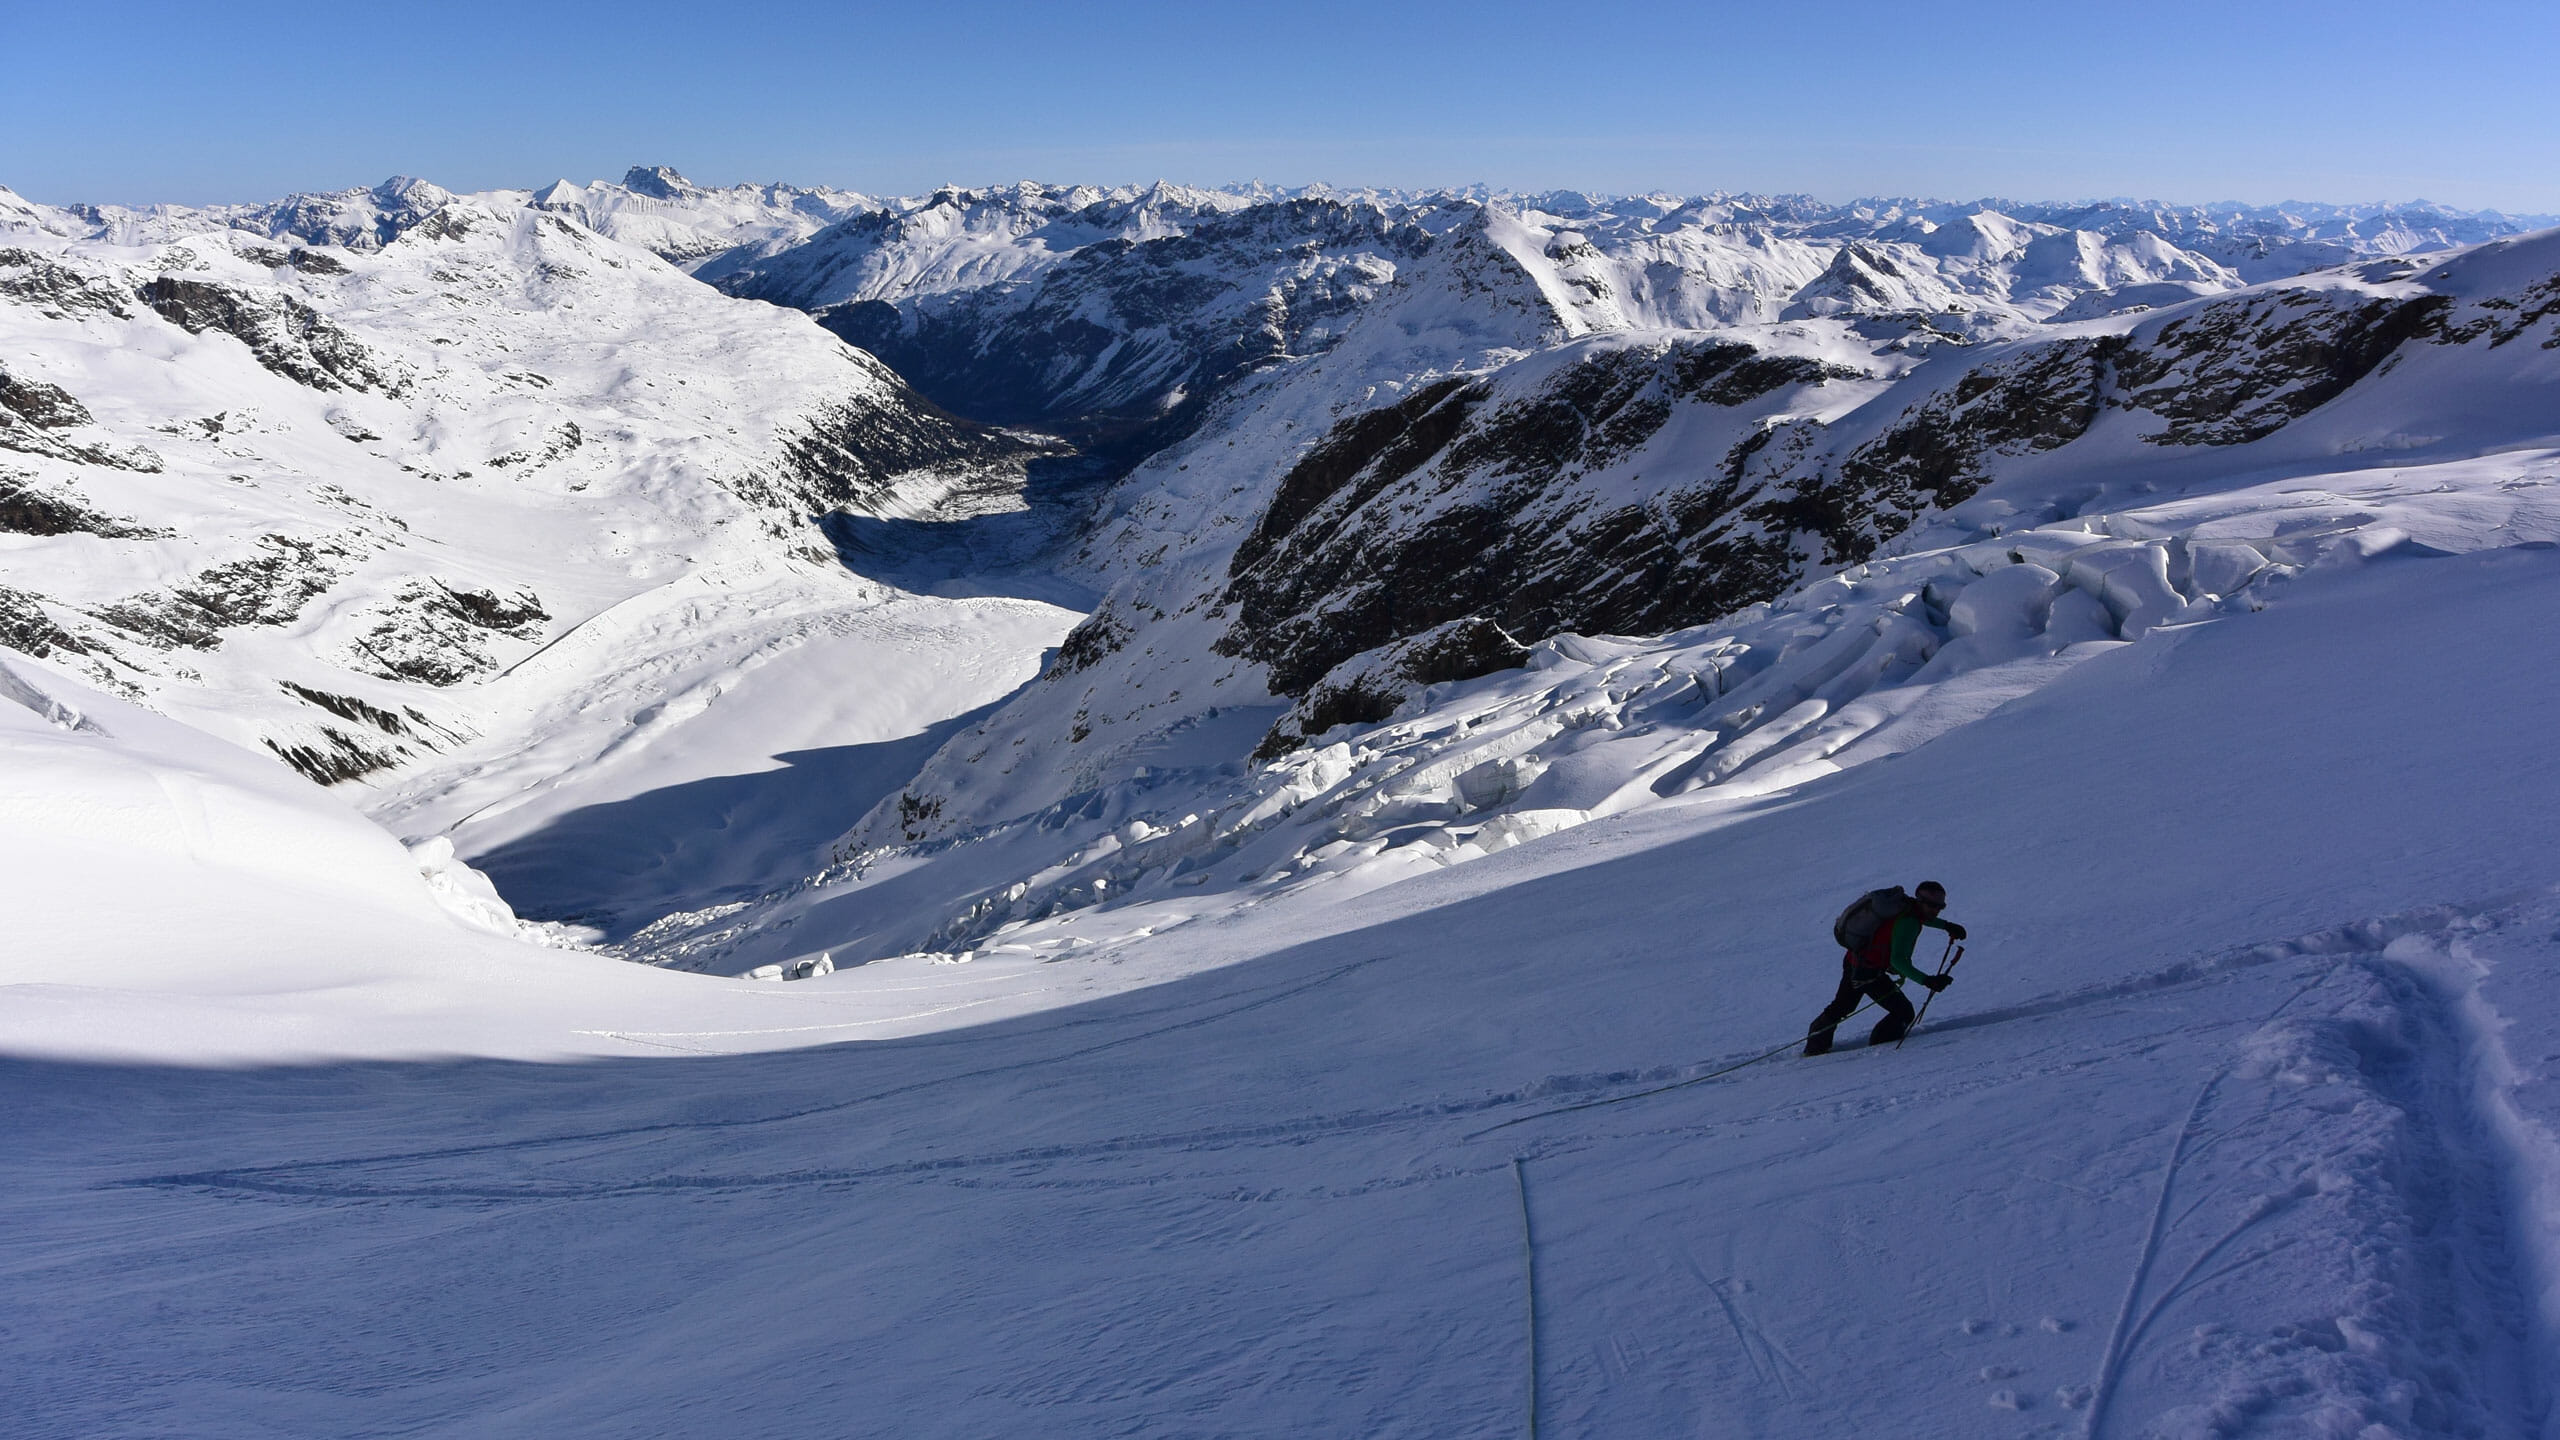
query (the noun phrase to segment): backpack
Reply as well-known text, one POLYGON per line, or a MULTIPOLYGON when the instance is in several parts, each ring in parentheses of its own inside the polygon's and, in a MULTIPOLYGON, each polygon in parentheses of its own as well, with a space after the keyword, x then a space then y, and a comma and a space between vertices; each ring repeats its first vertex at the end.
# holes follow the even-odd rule
POLYGON ((1910 906, 1911 900, 1899 885, 1866 892, 1849 905, 1838 917, 1833 928, 1834 939, 1847 951, 1853 953, 1863 949, 1876 933, 1910 906))

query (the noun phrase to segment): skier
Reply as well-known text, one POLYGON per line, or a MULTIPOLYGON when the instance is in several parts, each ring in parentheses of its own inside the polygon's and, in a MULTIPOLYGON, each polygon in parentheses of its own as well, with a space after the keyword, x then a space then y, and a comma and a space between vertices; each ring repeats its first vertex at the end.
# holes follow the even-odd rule
POLYGON ((1945 888, 1936 881, 1924 881, 1907 897, 1897 887, 1864 895, 1841 920, 1842 929, 1853 936, 1864 924, 1853 924, 1853 916, 1872 921, 1872 933, 1844 952, 1842 979, 1834 998, 1810 1026, 1802 1054, 1818 1056, 1832 1048, 1836 1026, 1858 1008, 1861 998, 1873 1000, 1886 1014, 1870 1034, 1870 1045, 1897 1042, 1913 1022, 1914 1008, 1901 989, 1902 980, 1916 981, 1935 994, 1951 983, 1950 977, 1920 972, 1910 960, 1922 928, 1934 927, 1961 941, 1966 933, 1962 925, 1938 918, 1946 903, 1945 888))

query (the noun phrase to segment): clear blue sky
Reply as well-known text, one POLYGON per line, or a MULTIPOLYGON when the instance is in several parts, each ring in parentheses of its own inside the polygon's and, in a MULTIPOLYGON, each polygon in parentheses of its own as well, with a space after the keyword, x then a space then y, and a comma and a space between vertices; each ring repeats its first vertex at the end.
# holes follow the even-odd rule
POLYGON ((1652 0, 1181 4, 950 0, 937 4, 621 3, 0 0, 0 183, 50 203, 247 200, 419 174, 456 190, 618 176, 632 163, 667 163, 706 183, 777 179, 895 193, 1016 179, 1568 187, 1607 191, 1735 189, 1945 197, 2401 200, 2560 213, 2560 110, 2549 99, 2560 54, 2560 3, 2191 3, 1656 3, 1652 0))

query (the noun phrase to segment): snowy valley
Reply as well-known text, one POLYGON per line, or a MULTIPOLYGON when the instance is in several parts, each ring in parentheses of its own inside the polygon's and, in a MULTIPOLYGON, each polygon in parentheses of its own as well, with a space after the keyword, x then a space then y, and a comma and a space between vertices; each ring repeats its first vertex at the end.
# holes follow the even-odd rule
POLYGON ((0 826, 11 897, 0 1028, 13 1093, 0 1400, 29 1434, 1492 1434, 2017 1435, 2560 1435, 2560 776, 2543 733, 2560 577, 2560 229, 2454 210, 1017 185, 898 198, 775 185, 706 188, 654 166, 612 181, 458 195, 421 181, 227 208, 0 206, 0 826), (1970 955, 1905 1047, 1790 1054, 1837 975, 1829 918, 1860 889, 1942 879, 1970 955))

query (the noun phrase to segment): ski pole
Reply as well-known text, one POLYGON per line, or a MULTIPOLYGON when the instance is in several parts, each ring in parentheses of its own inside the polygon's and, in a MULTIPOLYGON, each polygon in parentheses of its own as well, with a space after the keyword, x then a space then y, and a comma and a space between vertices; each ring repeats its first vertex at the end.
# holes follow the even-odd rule
MULTIPOLYGON (((1897 1050, 1906 1042, 1911 1031, 1916 1029, 1925 1016, 1929 1004, 1933 1002, 1937 991, 1933 989, 1923 1003, 1911 1026, 1907 1027, 1896 1043, 1897 1050)), ((1960 962, 1964 952, 1963 947, 1955 946, 1951 936, 1949 942, 1950 949, 1938 975, 1943 976, 1949 974, 1956 963, 1960 962)))

